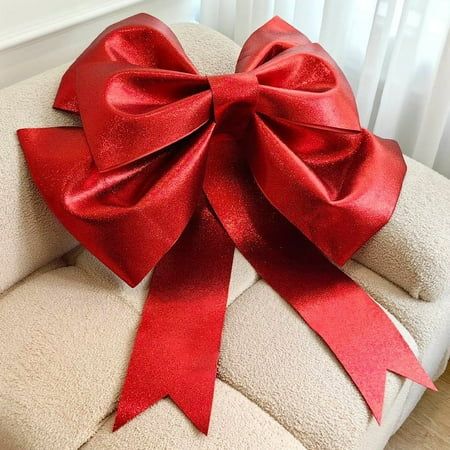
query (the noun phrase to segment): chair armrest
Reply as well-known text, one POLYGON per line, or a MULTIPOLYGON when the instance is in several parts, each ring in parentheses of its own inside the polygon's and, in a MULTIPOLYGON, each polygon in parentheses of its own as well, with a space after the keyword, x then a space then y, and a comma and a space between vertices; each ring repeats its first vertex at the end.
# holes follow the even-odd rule
POLYGON ((21 147, 18 142, 16 131, 20 128, 66 125, 75 125, 79 123, 76 116, 63 113, 52 109, 52 104, 60 78, 67 66, 65 65, 0 90, 0 161, 0 205, 0 229, 2 234, 0 241, 1 268, 0 275, 0 293, 32 272, 68 251, 76 245, 75 241, 56 220, 44 203, 31 180, 21 147))
POLYGON ((367 244, 354 255, 353 259, 367 267, 406 290, 412 297, 430 301, 438 299, 450 286, 450 180, 412 159, 405 157, 408 168, 398 203, 391 219, 367 244))

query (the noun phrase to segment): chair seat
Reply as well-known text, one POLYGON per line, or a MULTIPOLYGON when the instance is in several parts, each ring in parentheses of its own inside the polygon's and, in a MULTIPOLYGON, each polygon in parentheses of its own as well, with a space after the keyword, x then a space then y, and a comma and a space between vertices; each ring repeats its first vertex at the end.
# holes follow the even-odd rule
POLYGON ((31 276, 9 291, 0 301, 0 431, 0 446, 1 450, 46 449, 77 449, 89 440, 85 448, 128 448, 132 449, 165 448, 248 448, 256 442, 261 442, 261 448, 281 448, 303 449, 302 445, 274 419, 242 394, 221 381, 217 381, 211 432, 207 439, 200 434, 169 399, 162 400, 130 424, 113 434, 111 430, 113 414, 125 373, 139 314, 128 302, 102 280, 91 276, 79 267, 60 267, 56 264, 31 276))
MULTIPOLYGON (((111 431, 117 399, 124 377, 142 303, 136 290, 126 289, 112 273, 84 250, 67 258, 73 265, 67 267, 58 262, 30 276, 4 294, 0 302, 0 434, 3 449, 75 449, 83 446, 90 449, 199 448, 227 448, 346 449, 361 448, 368 438, 381 441, 390 436, 390 427, 399 419, 412 383, 393 374, 388 374, 383 426, 375 428, 366 405, 336 359, 322 342, 284 301, 261 280, 257 281, 255 274, 240 255, 236 255, 232 281, 234 288, 227 314, 210 433, 207 438, 200 434, 169 399, 162 400, 115 433, 111 431)), ((400 299, 390 282, 376 284, 387 308, 400 299)), ((411 335, 397 320, 392 319, 413 349, 417 347, 411 335)), ((418 309, 409 315, 419 324, 424 313, 418 309)), ((427 344, 424 336, 421 345, 422 359, 427 353, 427 344)), ((373 272, 358 274, 369 284, 373 272)), ((439 303, 418 302, 431 307, 439 303)), ((383 448, 366 444, 365 448, 383 448)), ((435 327, 445 327, 443 321, 435 327)))

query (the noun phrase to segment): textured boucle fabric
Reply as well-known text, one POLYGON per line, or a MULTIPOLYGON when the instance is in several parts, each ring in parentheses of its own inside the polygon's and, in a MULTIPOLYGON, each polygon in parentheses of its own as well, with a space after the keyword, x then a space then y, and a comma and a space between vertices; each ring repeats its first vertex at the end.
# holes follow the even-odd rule
POLYGON ((185 23, 181 24, 174 24, 170 26, 182 45, 184 50, 200 73, 210 75, 216 75, 235 72, 235 67, 240 51, 240 47, 235 43, 220 33, 202 25, 190 23, 185 23))
POLYGON ((403 288, 415 298, 426 300, 437 300, 450 286, 450 180, 416 161, 405 156, 408 168, 397 206, 391 219, 353 258, 403 288))
POLYGON ((0 241, 0 262, 2 269, 0 273, 0 293, 42 265, 63 254, 76 245, 75 241, 56 220, 43 202, 29 175, 23 155, 16 136, 16 129, 27 127, 41 127, 57 125, 74 125, 79 123, 75 116, 53 110, 51 104, 65 66, 44 73, 0 91, 0 186, 0 202, 1 206, 0 227, 2 234, 0 241))
MULTIPOLYGON (((348 449, 358 448, 365 436, 365 432, 373 420, 364 401, 353 384, 329 349, 289 305, 263 281, 259 281, 242 295, 228 308, 220 358, 219 377, 247 396, 274 417, 309 449, 325 450, 348 449)), ((411 383, 389 372, 387 379, 384 414, 387 414, 404 383, 411 383)), ((415 344, 408 332, 394 319, 395 324, 413 349, 415 344)))
MULTIPOLYGON (((12 288, 0 298, 0 441, 2 450, 74 449, 86 442, 88 448, 193 448, 276 448, 276 442, 282 443, 284 448, 300 448, 292 437, 297 438, 306 448, 317 449, 361 448, 376 449, 372 442, 385 442, 391 433, 374 424, 359 394, 327 348, 288 305, 261 281, 245 291, 228 309, 224 333, 219 376, 236 390, 218 382, 214 401, 211 443, 204 440, 168 399, 159 403, 118 433, 110 433, 113 412, 123 380, 139 316, 139 303, 134 303, 113 281, 108 281, 89 264, 93 259, 75 259, 82 267, 63 267, 60 260, 41 269, 12 288)), ((444 335, 448 322, 431 318, 444 311, 434 309, 440 304, 412 300, 400 289, 355 262, 351 275, 366 283, 378 297, 387 299, 384 306, 401 304, 411 333, 422 337, 421 354, 426 357, 434 335, 444 335), (429 332, 421 334, 428 321, 434 323, 429 332)), ((387 385, 384 426, 399 417, 409 382, 390 374, 387 385)), ((414 349, 416 344, 405 334, 414 349)))
POLYGON ((260 448, 275 448, 277 441, 286 449, 303 449, 299 442, 270 416, 235 390, 221 382, 217 382, 210 436, 206 438, 199 433, 170 400, 163 400, 118 433, 111 434, 111 418, 102 426, 114 410, 125 373, 139 315, 125 298, 120 297, 102 281, 75 267, 61 267, 60 261, 32 275, 6 293, 0 300, 0 434, 0 446, 1 450, 76 449, 88 441, 101 428, 99 434, 93 437, 87 448, 178 448, 227 448, 231 449, 248 448, 253 441, 261 444, 260 448))
POLYGON ((42 274, 32 276, 9 291, 0 300, 0 448, 13 450, 30 449, 75 449, 84 443, 97 429, 99 423, 112 412, 126 368, 126 364, 138 319, 137 315, 122 301, 108 290, 75 267, 65 267, 42 274))

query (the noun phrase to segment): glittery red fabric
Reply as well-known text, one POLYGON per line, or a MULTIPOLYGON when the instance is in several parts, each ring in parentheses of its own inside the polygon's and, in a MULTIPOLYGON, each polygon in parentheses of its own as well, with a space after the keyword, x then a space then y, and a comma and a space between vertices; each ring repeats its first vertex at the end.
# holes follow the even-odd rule
POLYGON ((140 14, 108 27, 65 73, 53 106, 81 115, 83 128, 22 129, 18 133, 33 178, 54 214, 85 247, 132 287, 155 268, 118 407, 116 429, 168 394, 202 432, 208 431, 219 349, 234 247, 238 248, 259 273, 327 343, 358 388, 377 420, 381 420, 386 369, 433 388, 433 384, 401 336, 377 304, 331 262, 341 265, 389 220, 397 201, 406 168, 398 145, 360 128, 354 97, 344 75, 326 52, 280 18, 274 18, 250 36, 239 57, 235 74, 200 76, 170 29, 152 16, 140 14))

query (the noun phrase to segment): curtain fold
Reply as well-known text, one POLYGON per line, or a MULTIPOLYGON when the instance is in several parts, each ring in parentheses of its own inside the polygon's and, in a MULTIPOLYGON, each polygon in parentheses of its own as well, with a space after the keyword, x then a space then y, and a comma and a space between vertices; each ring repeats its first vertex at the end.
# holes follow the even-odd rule
POLYGON ((450 173, 450 4, 448 0, 350 0, 339 0, 202 0, 199 16, 199 22, 216 29, 242 45, 249 34, 273 16, 278 15, 298 28, 314 42, 320 42, 338 63, 346 75, 355 93, 362 125, 382 136, 397 139, 405 153, 449 177, 450 173))

